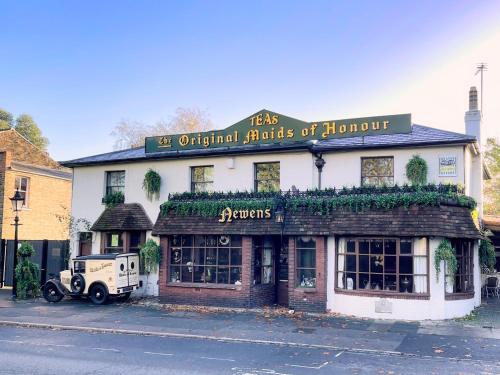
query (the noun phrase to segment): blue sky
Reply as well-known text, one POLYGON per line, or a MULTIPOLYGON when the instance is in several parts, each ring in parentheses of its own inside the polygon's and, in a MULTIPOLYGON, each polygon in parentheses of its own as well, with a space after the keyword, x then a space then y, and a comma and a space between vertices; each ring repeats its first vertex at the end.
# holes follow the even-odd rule
POLYGON ((466 109, 468 87, 479 82, 474 75, 474 64, 485 59, 490 65, 485 88, 485 120, 490 135, 498 136, 500 109, 496 110, 494 94, 500 90, 498 68, 500 49, 500 2, 471 1, 354 1, 341 4, 331 1, 256 1, 246 2, 224 1, 4 1, 0 2, 2 25, 0 37, 0 107, 17 114, 24 112, 32 115, 50 140, 49 152, 59 160, 111 151, 113 142, 110 132, 122 118, 150 123, 163 119, 168 120, 177 107, 198 107, 208 112, 216 127, 225 127, 262 108, 310 121, 328 119, 411 112, 416 123, 463 132, 463 114, 466 109))

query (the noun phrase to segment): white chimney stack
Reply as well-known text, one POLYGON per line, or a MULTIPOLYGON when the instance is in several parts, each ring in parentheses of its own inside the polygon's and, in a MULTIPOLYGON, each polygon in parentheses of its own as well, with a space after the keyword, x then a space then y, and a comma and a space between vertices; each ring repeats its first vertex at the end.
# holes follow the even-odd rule
POLYGON ((481 112, 478 108, 478 96, 476 87, 472 86, 469 91, 469 110, 465 114, 465 133, 476 137, 480 151, 482 148, 482 127, 481 123, 482 117, 481 112))

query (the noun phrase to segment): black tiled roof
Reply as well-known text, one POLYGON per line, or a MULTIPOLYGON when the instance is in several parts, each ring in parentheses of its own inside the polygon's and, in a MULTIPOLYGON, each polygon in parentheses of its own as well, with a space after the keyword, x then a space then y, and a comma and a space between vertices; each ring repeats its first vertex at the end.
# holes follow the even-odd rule
POLYGON ((314 152, 322 152, 330 150, 341 150, 375 148, 405 147, 446 144, 456 144, 473 143, 477 139, 473 136, 413 124, 411 133, 403 134, 378 135, 370 136, 333 139, 319 141, 314 144, 310 141, 289 143, 251 145, 189 150, 177 151, 170 151, 146 154, 144 147, 134 148, 102 154, 61 162, 63 166, 72 167, 100 164, 113 164, 123 162, 133 162, 145 160, 166 159, 184 157, 196 157, 214 155, 266 152, 308 149, 314 152))
POLYGON ((92 231, 115 231, 140 230, 145 231, 152 230, 153 225, 141 204, 135 203, 123 203, 111 208, 106 208, 91 228, 92 231))

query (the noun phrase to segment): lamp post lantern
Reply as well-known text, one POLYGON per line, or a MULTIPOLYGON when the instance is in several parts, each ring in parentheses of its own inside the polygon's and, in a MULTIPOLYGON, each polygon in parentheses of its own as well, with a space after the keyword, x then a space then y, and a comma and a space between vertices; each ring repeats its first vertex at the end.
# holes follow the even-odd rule
POLYGON ((12 297, 15 298, 17 297, 17 285, 15 272, 17 265, 17 259, 18 237, 18 232, 19 222, 19 218, 18 213, 21 209, 23 204, 24 198, 21 194, 17 188, 13 197, 8 199, 11 199, 13 212, 15 213, 14 222, 14 227, 15 231, 14 236, 14 243, 13 266, 13 276, 12 293, 12 297))
POLYGON ((320 155, 316 155, 315 166, 317 167, 318 171, 318 189, 321 190, 321 176, 324 165, 325 167, 326 162, 322 157, 321 153, 320 155))

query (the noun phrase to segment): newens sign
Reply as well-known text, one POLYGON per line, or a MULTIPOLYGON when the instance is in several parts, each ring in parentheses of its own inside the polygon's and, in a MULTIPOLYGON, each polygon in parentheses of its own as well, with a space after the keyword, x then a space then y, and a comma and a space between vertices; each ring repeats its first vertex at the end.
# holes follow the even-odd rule
POLYGON ((158 136, 146 138, 145 147, 147 153, 238 146, 275 143, 286 143, 301 142, 309 140, 321 140, 372 135, 379 135, 411 132, 411 114, 391 115, 359 118, 313 122, 306 122, 266 110, 262 110, 225 129, 205 132, 158 136))

